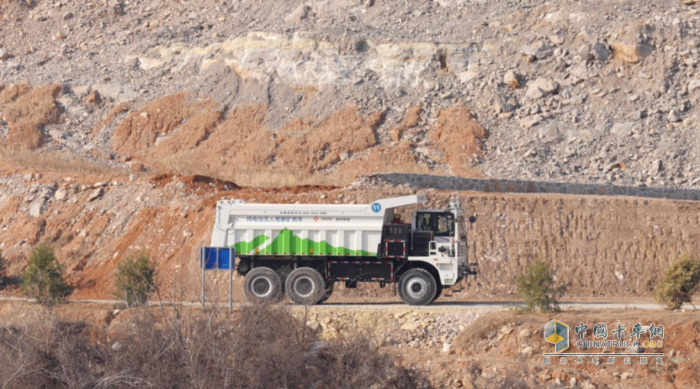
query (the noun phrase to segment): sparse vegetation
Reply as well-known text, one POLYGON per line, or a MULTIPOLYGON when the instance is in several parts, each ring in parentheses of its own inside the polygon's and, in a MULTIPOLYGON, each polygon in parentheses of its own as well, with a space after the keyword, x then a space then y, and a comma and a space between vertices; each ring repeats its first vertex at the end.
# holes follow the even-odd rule
MULTIPOLYGON (((7 144, 10 148, 22 150, 32 150, 41 146, 44 138, 42 130, 44 126, 56 123, 62 111, 56 104, 56 98, 62 90, 62 85, 45 85, 28 90, 18 90, 13 97, 17 99, 5 105, 2 109, 2 114, 8 123, 10 128, 7 138, 7 144)), ((10 100, 9 94, 5 97, 10 100)))
POLYGON ((654 291, 655 298, 661 303, 666 305, 670 309, 680 309, 684 303, 692 303, 691 299, 693 294, 697 291, 700 284, 700 260, 689 255, 685 255, 680 258, 666 270, 663 280, 657 285, 654 291))
POLYGON ((50 172, 76 174, 125 174, 126 170, 115 167, 111 167, 106 164, 101 165, 78 155, 60 152, 47 151, 41 152, 25 150, 10 150, 6 149, 0 149, 0 161, 24 169, 32 169, 44 172, 50 172))
POLYGON ((124 303, 127 308, 143 305, 147 302, 150 296, 155 290, 155 275, 156 271, 155 266, 146 252, 141 252, 136 257, 130 256, 124 259, 118 266, 117 272, 115 276, 115 290, 113 295, 124 303))
POLYGON ((546 262, 539 260, 527 267, 523 273, 516 278, 517 290, 525 303, 524 311, 531 312, 536 310, 542 312, 559 311, 557 296, 561 293, 560 288, 556 287, 552 270, 546 262))
POLYGON ((24 295, 31 298, 44 305, 52 305, 60 303, 69 295, 72 293, 74 288, 63 279, 64 275, 64 270, 60 263, 56 260, 53 249, 47 245, 41 245, 34 248, 30 256, 28 265, 22 276, 22 281, 21 290, 24 295))
POLYGON ((248 305, 230 316, 211 311, 206 314, 188 309, 141 310, 123 319, 123 325, 110 327, 109 337, 99 329, 80 322, 65 322, 47 313, 28 316, 20 327, 0 327, 0 387, 10 389, 67 387, 72 388, 233 388, 393 388, 426 387, 422 377, 397 365, 393 359, 363 336, 351 336, 324 342, 282 306, 248 305))
POLYGON ((5 283, 6 261, 2 254, 2 251, 0 251, 0 288, 4 287, 5 283))

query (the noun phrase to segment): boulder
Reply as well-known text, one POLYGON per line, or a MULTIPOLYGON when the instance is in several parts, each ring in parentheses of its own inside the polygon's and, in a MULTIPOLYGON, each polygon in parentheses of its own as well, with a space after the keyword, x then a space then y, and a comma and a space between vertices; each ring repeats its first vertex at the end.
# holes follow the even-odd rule
POLYGON ((504 83, 515 89, 519 87, 520 86, 519 77, 514 71, 510 70, 505 73, 504 78, 504 83))
POLYGON ((531 128, 539 123, 543 120, 542 116, 537 114, 537 115, 530 116, 523 118, 519 121, 520 126, 526 129, 527 129, 531 128))
POLYGON ((104 189, 102 188, 98 188, 89 195, 88 200, 90 202, 95 200, 101 197, 104 193, 104 189))
POLYGON ((610 44, 616 59, 629 63, 638 63, 652 53, 654 48, 651 44, 651 27, 643 23, 634 23, 623 28, 623 32, 610 44))
POLYGON ((38 201, 33 203, 29 206, 29 215, 32 217, 39 217, 43 215, 46 210, 46 204, 42 201, 38 201))
POLYGON ((549 94, 556 92, 559 86, 555 81, 543 78, 539 78, 535 80, 528 83, 528 89, 526 93, 527 98, 535 100, 544 97, 549 94))
POLYGON ((602 62, 607 61, 610 55, 610 51, 608 50, 607 46, 600 42, 595 42, 591 47, 591 53, 595 59, 602 62))
POLYGON ((694 90, 700 89, 700 80, 691 80, 688 86, 688 91, 691 92, 696 91, 694 90))
POLYGON ((284 23, 296 23, 308 17, 311 11, 311 7, 306 4, 301 4, 296 8, 284 18, 284 23))
POLYGON ((65 188, 62 188, 58 189, 54 195, 54 196, 56 200, 62 200, 67 197, 68 192, 67 191, 65 188))
POLYGON ((552 56, 553 55, 553 51, 552 47, 548 44, 542 41, 538 41, 523 48, 522 53, 534 59, 542 60, 552 56))

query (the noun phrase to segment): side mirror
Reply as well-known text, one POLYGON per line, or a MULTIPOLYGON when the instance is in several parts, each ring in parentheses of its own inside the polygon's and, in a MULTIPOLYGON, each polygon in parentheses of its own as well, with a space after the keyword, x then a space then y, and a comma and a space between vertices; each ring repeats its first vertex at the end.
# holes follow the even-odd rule
POLYGON ((471 223, 475 223, 477 219, 476 218, 475 216, 470 216, 469 218, 469 222, 471 223))

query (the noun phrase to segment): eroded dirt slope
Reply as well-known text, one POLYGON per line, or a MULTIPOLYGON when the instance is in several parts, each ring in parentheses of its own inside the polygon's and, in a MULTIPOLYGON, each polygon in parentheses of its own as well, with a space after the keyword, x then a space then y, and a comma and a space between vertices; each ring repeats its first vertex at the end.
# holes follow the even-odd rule
MULTIPOLYGON (((39 243, 49 243, 55 247, 60 261, 67 267, 70 281, 78 285, 77 298, 109 298, 115 266, 125 256, 146 249, 158 263, 162 283, 169 288, 176 284, 191 288, 195 300, 198 287, 198 248, 210 241, 215 203, 224 196, 258 203, 370 203, 376 199, 411 194, 413 190, 384 186, 366 186, 362 183, 344 188, 306 186, 274 189, 238 188, 235 184, 198 176, 159 175, 155 176, 82 176, 68 175, 6 172, 0 179, 0 247, 10 263, 10 274, 17 275, 25 268, 28 252, 39 243)), ((479 262, 480 274, 465 284, 463 291, 449 298, 476 300, 517 299, 514 278, 532 261, 541 258, 553 265, 558 282, 566 288, 565 298, 615 300, 649 298, 664 269, 681 254, 697 252, 700 239, 700 203, 624 198, 600 198, 571 196, 474 194, 458 192, 466 213, 479 219, 469 228, 470 260, 479 262)), ((381 296, 386 299, 396 299, 388 289, 379 291, 370 286, 358 290, 339 293, 337 298, 358 299, 381 296)), ((452 194, 428 189, 429 208, 442 208, 452 194)), ((403 210, 405 219, 409 219, 411 208, 403 210)), ((225 282, 220 274, 212 282, 225 282)))

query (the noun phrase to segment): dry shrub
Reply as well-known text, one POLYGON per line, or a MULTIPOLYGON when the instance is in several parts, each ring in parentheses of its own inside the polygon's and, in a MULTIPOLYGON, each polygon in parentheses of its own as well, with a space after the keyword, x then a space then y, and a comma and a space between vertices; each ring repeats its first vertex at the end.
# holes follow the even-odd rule
MULTIPOLYGON (((61 109, 56 104, 55 100, 62 90, 62 85, 45 85, 26 91, 26 86, 19 86, 0 99, 16 97, 14 101, 7 103, 3 109, 3 115, 9 126, 10 130, 7 137, 7 146, 13 149, 24 150, 34 150, 42 145, 44 136, 42 130, 44 126, 57 123, 61 113, 61 109)), ((10 88, 6 88, 2 93, 3 95, 10 88)))
POLYGON ((20 83, 7 86, 0 92, 0 108, 7 104, 15 101, 21 96, 25 94, 31 90, 30 84, 25 83, 20 83))
POLYGON ((470 173, 469 168, 470 164, 469 159, 481 154, 482 146, 482 142, 486 139, 488 135, 485 129, 479 124, 474 119, 471 112, 465 107, 454 106, 438 112, 438 119, 436 127, 430 134, 430 139, 445 155, 444 162, 450 165, 455 173, 463 175, 466 173, 470 173))
POLYGON ((119 153, 132 156, 154 145, 156 138, 166 135, 176 128, 193 113, 194 107, 186 101, 186 92, 176 94, 163 97, 147 105, 140 110, 132 113, 125 119, 115 131, 113 138, 113 150, 119 153))
POLYGON ((419 106, 413 106, 408 110, 404 119, 399 125, 392 129, 391 134, 391 139, 394 141, 399 141, 404 132, 408 130, 417 126, 420 120, 420 115, 423 109, 419 106))
POLYGON ((43 312, 38 312, 25 317, 21 324, 4 327, 0 327, 0 387, 5 389, 44 388, 78 388, 93 387, 99 382, 97 364, 104 363, 106 355, 103 350, 90 342, 91 335, 89 326, 83 322, 65 322, 58 320, 56 316, 43 312))
POLYGON ((121 320, 123 313, 111 325, 109 335, 103 336, 82 323, 67 323, 52 319, 26 321, 22 327, 15 326, 0 328, 0 386, 7 388, 69 387, 152 388, 368 388, 372 387, 391 388, 417 387, 426 383, 422 378, 399 367, 394 360, 373 345, 369 338, 360 333, 323 343, 300 321, 294 318, 283 306, 247 305, 231 317, 212 312, 204 314, 162 307, 160 313, 145 309, 128 311, 131 315, 121 320))

